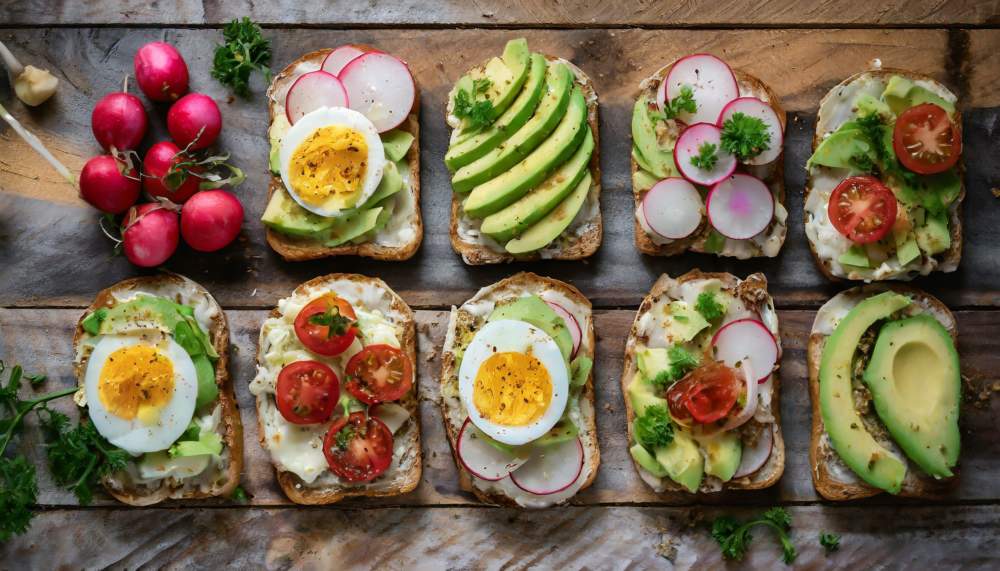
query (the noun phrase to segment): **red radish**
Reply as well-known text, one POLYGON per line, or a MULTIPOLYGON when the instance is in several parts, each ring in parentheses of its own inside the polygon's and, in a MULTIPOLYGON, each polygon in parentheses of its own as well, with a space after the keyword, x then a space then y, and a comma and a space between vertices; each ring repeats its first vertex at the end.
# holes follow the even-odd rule
POLYGON ((566 309, 561 304, 549 301, 545 301, 565 323, 570 333, 573 343, 572 353, 571 357, 575 357, 580 347, 582 336, 581 328, 576 318, 566 309))
POLYGON ((398 126, 406 119, 414 105, 416 97, 416 88, 407 64, 397 58, 381 52, 369 52, 349 62, 341 72, 339 76, 347 91, 351 108, 364 114, 375 126, 380 133, 388 131, 398 126))
POLYGON ((707 198, 707 213, 712 226, 724 236, 734 239, 749 239, 764 231, 774 217, 774 198, 769 188, 761 181, 753 176, 737 173, 715 185, 710 191, 707 198))
POLYGON ((551 495, 565 490, 573 485, 579 478, 582 472, 584 461, 584 451, 582 443, 579 438, 547 446, 537 446, 528 460, 524 465, 510 474, 511 479, 518 488, 536 495, 551 495))
POLYGON ((674 160, 682 175, 692 183, 708 186, 715 184, 723 180, 734 172, 737 164, 736 156, 721 149, 721 130, 713 124, 707 123, 698 123, 689 126, 681 133, 676 142, 674 150, 674 160), (699 156, 703 145, 710 145, 714 151, 716 159, 715 164, 708 170, 693 164, 693 158, 699 156))
POLYGON ((734 114, 739 113, 759 119, 764 123, 770 136, 769 147, 756 156, 747 160, 745 164, 756 165, 762 165, 772 162, 781 154, 783 142, 783 127, 777 115, 769 104, 759 99, 751 97, 741 97, 730 102, 723 109, 717 121, 717 125, 720 129, 724 127, 725 122, 731 118, 734 114))
POLYGON ((338 76, 343 69, 349 62, 366 53, 365 51, 357 47, 350 45, 345 45, 337 48, 330 52, 324 60, 321 69, 333 75, 338 76))
POLYGON ((754 445, 750 447, 744 445, 742 451, 741 462, 737 470, 734 474, 733 478, 740 478, 752 474, 761 468, 767 461, 772 453, 773 445, 773 437, 771 425, 765 425, 758 437, 754 445))
POLYGON ((189 78, 187 66, 182 56, 172 45, 162 42, 151 42, 141 47, 137 52, 134 59, 135 76, 140 87, 146 96, 151 100, 159 102, 175 101, 187 92, 189 78))
POLYGON ((222 119, 218 106, 212 98, 206 95, 198 93, 190 93, 180 99, 172 105, 167 115, 167 126, 171 137, 178 146, 186 149, 190 143, 192 150, 203 149, 213 144, 217 139, 222 127, 222 119))
POLYGON ((672 66, 665 80, 661 83, 657 97, 658 106, 663 110, 666 98, 672 100, 680 94, 683 86, 690 86, 697 108, 695 113, 680 112, 679 117, 686 123, 715 122, 724 106, 741 95, 739 87, 731 68, 723 61, 717 57, 709 54, 693 54, 677 60, 672 66))
POLYGON ((751 362, 744 360, 739 368, 743 375, 745 390, 742 398, 745 403, 735 416, 728 416, 722 427, 717 430, 720 432, 730 431, 741 426, 750 420, 754 415, 759 404, 758 394, 760 393, 760 387, 751 362))
POLYGON ((231 194, 222 190, 208 190, 194 194, 183 206, 181 213, 181 233, 186 243, 196 250, 202 252, 211 252, 216 251, 230 244, 239 234, 243 219, 243 208, 239 200, 231 194))
POLYGON ((701 225, 702 215, 702 199, 697 189, 687 180, 676 176, 659 181, 644 196, 642 202, 642 214, 647 226, 655 233, 667 239, 681 239, 690 235, 701 225))
POLYGON ((98 142, 104 149, 131 150, 137 148, 141 142, 147 130, 147 118, 145 110, 139 98, 126 92, 115 92, 104 96, 94 107, 91 118, 93 134, 98 142))
POLYGON ((773 335, 761 321, 751 318, 746 318, 729 322, 722 326, 713 337, 712 342, 716 359, 732 367, 741 362, 749 362, 751 369, 759 375, 758 382, 763 383, 768 380, 779 358, 779 350, 777 342, 773 335))
POLYGON ((177 163, 188 160, 177 145, 170 141, 161 141, 151 147, 144 158, 143 167, 144 172, 143 183, 144 190, 153 196, 161 196, 167 198, 175 203, 182 203, 198 192, 201 179, 189 173, 177 189, 172 189, 164 182, 164 178, 177 163))
POLYGON ((79 180, 80 192, 81 197, 97 209, 105 213, 118 214, 123 212, 133 205, 138 199, 141 189, 141 185, 138 174, 134 168, 130 168, 110 155, 101 155, 92 158, 87 162, 81 172, 79 180))
POLYGON ((456 453, 465 469, 478 478, 490 481, 499 481, 526 462, 529 457, 519 458, 505 453, 485 441, 472 424, 471 419, 467 418, 459 434, 456 447, 456 453))
POLYGON ((339 78, 325 71, 315 71, 301 75, 289 89, 285 100, 286 114, 289 122, 293 124, 304 115, 322 107, 349 107, 349 101, 347 91, 339 78))
POLYGON ((122 233, 124 253, 130 262, 141 267, 152 267, 160 265, 169 259, 178 246, 179 236, 177 214, 157 203, 145 203, 132 208, 126 217, 126 224, 122 233))

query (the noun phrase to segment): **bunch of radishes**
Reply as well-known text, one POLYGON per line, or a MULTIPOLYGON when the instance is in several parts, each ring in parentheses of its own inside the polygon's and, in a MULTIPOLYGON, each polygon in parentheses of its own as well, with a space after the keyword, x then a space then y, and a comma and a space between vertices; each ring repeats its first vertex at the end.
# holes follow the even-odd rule
POLYGON ((83 168, 79 181, 81 197, 102 212, 112 215, 124 214, 120 226, 123 251, 131 263, 144 267, 158 266, 169 259, 178 246, 179 234, 195 251, 214 252, 231 243, 241 231, 243 207, 235 196, 218 188, 226 184, 239 184, 243 173, 229 166, 235 176, 224 179, 210 170, 224 165, 225 156, 203 157, 197 152, 212 146, 221 132, 222 122, 218 106, 210 97, 199 93, 188 93, 188 67, 180 54, 171 44, 152 42, 141 47, 134 59, 135 77, 142 91, 153 102, 173 102, 165 119, 172 140, 159 141, 147 150, 140 171, 136 168, 137 150, 147 130, 147 116, 140 98, 127 92, 127 80, 123 91, 108 94, 97 103, 92 114, 92 130, 98 142, 107 153, 90 159, 83 168), (152 202, 136 204, 143 189, 152 202))

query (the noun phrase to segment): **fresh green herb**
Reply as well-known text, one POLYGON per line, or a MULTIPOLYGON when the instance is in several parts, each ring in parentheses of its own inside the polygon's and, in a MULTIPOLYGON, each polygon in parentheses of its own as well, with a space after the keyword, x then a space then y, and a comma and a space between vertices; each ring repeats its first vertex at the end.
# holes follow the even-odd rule
POLYGON ((481 94, 486 92, 492 85, 492 81, 487 78, 479 78, 473 80, 473 90, 475 94, 481 94))
POLYGON ((213 63, 212 76, 223 84, 231 87, 236 94, 245 97, 249 95, 249 78, 256 69, 264 75, 265 83, 270 82, 271 72, 269 65, 271 57, 270 41, 264 38, 260 26, 251 21, 247 16, 241 20, 235 19, 224 27, 223 32, 225 43, 216 46, 213 63))
POLYGON ((690 371, 699 365, 700 361, 699 357, 694 353, 678 345, 668 348, 668 356, 670 360, 670 364, 668 369, 659 372, 651 382, 659 391, 664 391, 690 371))
POLYGON ((250 495, 246 491, 241 485, 237 485, 230 496, 230 499, 235 502, 242 504, 248 503, 250 499, 250 495))
POLYGON ((751 528, 757 525, 764 525, 772 528, 776 533, 781 543, 783 554, 783 561, 787 564, 791 564, 797 556, 796 550, 790 539, 791 519, 788 513, 782 508, 778 507, 767 510, 761 517, 742 524, 730 516, 720 516, 713 521, 711 531, 712 536, 718 543, 725 559, 742 560, 752 540, 751 528))
POLYGON ((353 426, 348 425, 341 429, 336 436, 336 445, 339 450, 346 450, 349 443, 355 436, 356 432, 353 426))
POLYGON ((766 125, 761 119, 737 112, 724 122, 721 135, 721 143, 722 149, 736 156, 739 160, 744 162, 758 155, 769 148, 771 137, 766 125))
POLYGON ((663 109, 650 112, 650 116, 655 125, 656 121, 665 120, 670 120, 675 118, 682 112, 695 113, 697 110, 697 105, 693 97, 693 90, 691 86, 687 85, 683 85, 679 94, 672 100, 666 100, 663 109))
POLYGON ((708 143, 706 142, 699 146, 698 155, 693 156, 691 159, 691 164, 700 169, 708 171, 714 168, 718 160, 717 151, 717 146, 713 143, 708 143))
POLYGON ((720 252, 725 248, 726 238, 714 228, 710 228, 709 233, 705 240, 704 247, 705 251, 709 253, 716 253, 720 252))
POLYGON ((644 447, 651 450, 668 445, 673 441, 674 429, 667 407, 662 405, 654 405, 646 408, 642 415, 635 420, 635 435, 638 442, 644 447))
MULTIPOLYGON (((454 104, 454 112, 457 117, 467 120, 470 128, 474 129, 482 127, 489 124, 492 119, 493 105, 489 100, 476 100, 475 95, 463 89, 459 89, 455 95, 454 104)), ((477 89, 475 82, 473 90, 477 89)))
POLYGON ((102 477, 124 469, 129 459, 128 453, 108 443, 97 431, 93 423, 79 424, 72 428, 69 419, 64 413, 44 408, 39 415, 43 429, 46 434, 46 449, 50 470, 56 483, 72 491, 78 499, 81 505, 91 504, 94 490, 102 477))
POLYGON ((853 156, 850 161, 858 169, 876 174, 881 173, 889 177, 895 178, 901 183, 914 187, 919 184, 919 175, 902 167, 896 157, 895 152, 891 146, 892 129, 885 123, 883 118, 880 114, 873 112, 857 119, 856 124, 864 140, 868 143, 873 155, 853 156))
POLYGON ((824 532, 820 532, 819 537, 819 541, 821 545, 825 550, 826 553, 829 554, 839 549, 841 537, 837 534, 824 532))
POLYGON ((332 306, 324 312, 312 315, 308 319, 309 324, 328 327, 327 339, 345 334, 353 321, 349 318, 340 314, 338 306, 332 306))
POLYGON ((713 321, 721 317, 725 314, 725 307, 717 301, 714 293, 710 292, 703 292, 699 294, 696 302, 695 309, 708 321, 713 321))
POLYGON ((24 375, 24 379, 26 379, 33 388, 37 388, 41 384, 47 380, 47 375, 38 374, 36 375, 24 375))

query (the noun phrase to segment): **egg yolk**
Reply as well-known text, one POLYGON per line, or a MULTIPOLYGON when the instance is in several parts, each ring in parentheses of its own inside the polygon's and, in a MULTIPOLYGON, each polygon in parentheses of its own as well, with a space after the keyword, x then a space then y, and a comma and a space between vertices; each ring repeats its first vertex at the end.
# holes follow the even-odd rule
POLYGON ((291 156, 289 168, 290 182, 300 199, 311 205, 344 208, 354 206, 360 194, 367 167, 368 146, 363 135, 354 129, 339 125, 332 125, 317 129, 302 142, 291 156))
POLYGON ((101 402, 108 411, 117 417, 128 420, 137 418, 145 424, 154 424, 159 418, 159 412, 171 399, 174 388, 174 373, 172 363, 154 347, 142 345, 136 345, 117 349, 107 358, 100 374, 98 389, 101 402))
POLYGON ((483 418, 497 424, 509 426, 523 426, 538 420, 550 406, 553 390, 550 375, 542 363, 533 355, 515 352, 500 352, 492 355, 482 363, 477 373, 473 389, 473 399, 474 405, 483 418))

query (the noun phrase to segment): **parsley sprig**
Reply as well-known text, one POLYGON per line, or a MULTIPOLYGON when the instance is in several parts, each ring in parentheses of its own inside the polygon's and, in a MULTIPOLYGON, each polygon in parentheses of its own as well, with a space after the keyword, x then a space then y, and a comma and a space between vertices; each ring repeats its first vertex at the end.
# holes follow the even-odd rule
POLYGON ((492 121, 493 103, 487 99, 478 99, 478 96, 486 92, 492 86, 492 81, 487 78, 479 78, 472 81, 471 93, 469 89, 458 89, 455 95, 454 104, 454 115, 467 121, 470 129, 477 129, 487 125, 492 121))
POLYGON ((73 428, 68 417, 60 412, 44 408, 39 414, 46 437, 46 449, 50 471, 56 483, 72 491, 82 506, 92 503, 93 493, 101 478, 126 468, 129 457, 128 453, 108 443, 97 431, 93 423, 79 424, 73 428))
POLYGON ((819 535, 819 541, 821 545, 825 550, 826 554, 828 555, 834 551, 838 550, 841 538, 838 534, 823 532, 821 531, 819 535))
POLYGON ((723 124, 721 136, 721 146, 723 150, 736 156, 739 161, 745 162, 770 148, 771 137, 766 125, 761 119, 737 112, 727 119, 723 124))
POLYGON ((725 314, 725 306, 718 302, 713 292, 701 292, 697 298, 695 306, 696 311, 702 315, 709 322, 714 321, 725 314))
POLYGON ((314 314, 308 318, 308 323, 312 325, 324 326, 328 328, 327 335, 327 339, 337 336, 344 335, 354 321, 340 313, 339 307, 335 305, 329 307, 325 312, 314 314))
POLYGON ((668 356, 670 360, 670 364, 668 369, 659 372, 650 382, 659 390, 664 391, 668 388, 675 382, 679 380, 691 370, 697 367, 701 363, 698 355, 678 345, 668 348, 668 356))
POLYGON ((791 529, 791 517, 784 508, 776 507, 766 511, 758 518, 742 523, 727 515, 720 516, 713 521, 711 529, 712 536, 718 543, 725 559, 742 560, 753 538, 750 530, 755 526, 762 525, 772 528, 780 541, 783 553, 783 561, 787 564, 791 564, 797 556, 797 551, 790 539, 789 533, 791 529))
POLYGON ((670 120, 676 118, 681 112, 693 113, 697 112, 697 104, 693 96, 693 90, 691 86, 687 85, 683 85, 678 96, 671 100, 665 100, 663 108, 664 109, 650 112, 650 116, 654 123, 661 120, 670 120))
POLYGON ((674 428, 667 407, 663 405, 655 405, 646 408, 641 416, 637 417, 634 428, 636 440, 646 449, 651 450, 669 445, 674 439, 674 428))
POLYGON ((260 26, 251 21, 247 16, 241 20, 235 19, 224 27, 223 32, 225 43, 217 46, 214 56, 212 76, 223 84, 231 87, 236 94, 245 97, 249 95, 249 78, 255 70, 263 74, 266 82, 270 82, 271 72, 269 65, 271 57, 270 41, 264 38, 260 26))
POLYGON ((701 143, 699 147, 697 155, 691 157, 691 164, 700 169, 708 171, 713 169, 717 163, 718 159, 717 152, 718 147, 713 143, 701 143))

